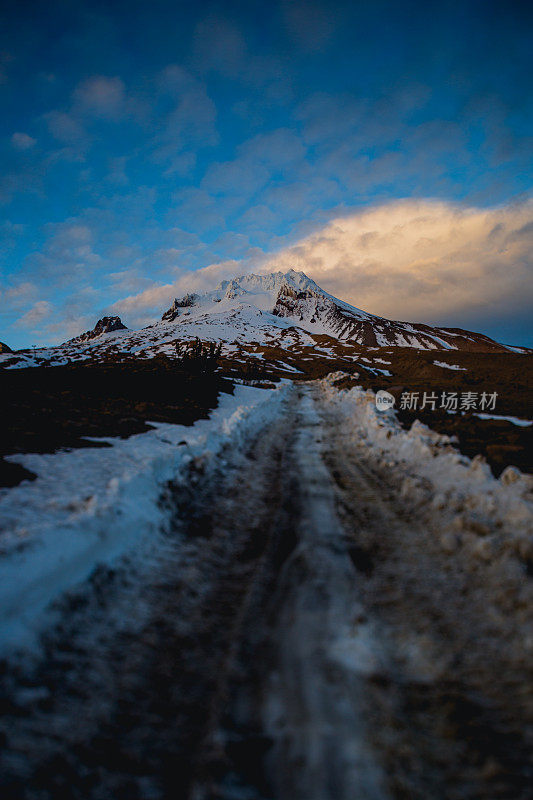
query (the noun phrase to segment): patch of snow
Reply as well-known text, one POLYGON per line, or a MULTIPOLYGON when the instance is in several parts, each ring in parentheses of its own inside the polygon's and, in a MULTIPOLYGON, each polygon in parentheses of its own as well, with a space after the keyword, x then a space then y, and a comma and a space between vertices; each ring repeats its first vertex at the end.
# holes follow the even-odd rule
MULTIPOLYGON (((377 329, 375 332, 376 340, 378 347, 390 345, 390 340, 379 331, 377 329)), ((399 346, 406 345, 404 346, 409 346, 405 339, 400 335, 396 335, 395 338, 399 346)), ((376 347, 372 349, 377 349, 376 347)))
POLYGON ((389 370, 377 368, 375 367, 365 367, 365 369, 373 374, 380 375, 380 374, 386 376, 391 376, 392 374, 389 370))
POLYGON ((495 415, 484 413, 475 413, 474 416, 486 420, 496 420, 507 421, 512 423, 517 426, 524 427, 528 427, 533 425, 533 420, 526 420, 512 416, 495 415))
POLYGON ((456 365, 449 364, 445 362, 441 362, 436 360, 432 362, 434 363, 433 364, 440 367, 445 368, 452 370, 457 370, 466 371, 467 368, 456 365))
POLYGON ((458 347, 448 342, 433 334, 431 334, 431 338, 439 344, 444 348, 450 350, 456 350, 459 348, 458 347))
POLYGON ((516 353, 523 354, 527 352, 527 349, 515 346, 507 345, 505 345, 506 348, 511 351, 516 353))
POLYGON ((522 473, 514 467, 507 467, 498 479, 494 477, 488 464, 479 456, 471 459, 457 452, 448 436, 437 433, 416 420, 409 431, 402 429, 394 410, 380 412, 376 409, 374 393, 358 387, 340 391, 333 385, 339 375, 332 375, 322 381, 324 392, 340 425, 346 429, 347 447, 362 448, 371 452, 381 466, 402 481, 401 492, 406 504, 413 503, 415 507, 435 507, 442 516, 440 535, 444 547, 470 547, 474 557, 483 557, 484 552, 500 552, 502 559, 512 552, 519 560, 530 552, 533 523, 533 477, 522 473), (480 534, 483 544, 480 548, 480 534))
POLYGON ((221 393, 218 406, 207 420, 198 420, 192 427, 154 422, 155 430, 135 435, 126 440, 110 439, 112 448, 87 448, 51 454, 17 454, 7 458, 29 469, 39 477, 33 482, 25 481, 13 488, 0 490, 0 646, 3 651, 20 646, 31 646, 47 617, 45 611, 53 600, 88 577, 98 563, 107 564, 125 554, 142 557, 143 548, 149 548, 154 535, 165 523, 168 513, 157 503, 167 481, 184 481, 193 462, 201 461, 206 468, 226 446, 239 447, 278 413, 289 387, 284 384, 278 388, 266 390, 244 386, 235 387, 234 396, 221 393))
POLYGON ((284 370, 291 372, 297 373, 301 373, 303 371, 291 365, 289 365, 282 361, 276 361, 277 365, 284 370))

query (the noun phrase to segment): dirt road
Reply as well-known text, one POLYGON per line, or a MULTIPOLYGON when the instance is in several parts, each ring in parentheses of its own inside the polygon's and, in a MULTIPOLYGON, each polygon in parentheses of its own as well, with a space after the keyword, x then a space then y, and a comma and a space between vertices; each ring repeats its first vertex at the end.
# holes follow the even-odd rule
POLYGON ((523 579, 518 573, 496 575, 489 562, 471 562, 445 551, 439 538, 439 510, 404 502, 401 469, 378 462, 369 448, 352 448, 346 424, 326 401, 319 385, 296 386, 278 419, 253 439, 245 452, 225 453, 216 472, 204 474, 202 462, 192 463, 189 484, 168 487, 162 500, 171 520, 142 564, 124 561, 114 570, 98 570, 87 585, 61 602, 59 625, 48 633, 40 659, 4 667, 2 736, 4 755, 1 784, 3 797, 32 798, 240 800, 344 800, 394 798, 449 800, 464 798, 531 798, 533 742, 532 645, 524 636, 523 579))

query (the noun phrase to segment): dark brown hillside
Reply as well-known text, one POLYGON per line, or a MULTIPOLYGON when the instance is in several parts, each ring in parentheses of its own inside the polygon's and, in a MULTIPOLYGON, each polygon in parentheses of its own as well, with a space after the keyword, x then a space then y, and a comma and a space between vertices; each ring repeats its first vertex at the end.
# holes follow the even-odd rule
POLYGON ((359 378, 345 379, 338 384, 343 387, 358 384, 375 390, 385 389, 395 396, 397 410, 404 392, 419 392, 419 407, 415 410, 398 410, 399 419, 408 427, 418 418, 436 431, 457 437, 460 450, 470 457, 483 454, 497 476, 507 465, 513 465, 526 472, 533 472, 533 426, 522 427, 505 420, 483 419, 476 416, 476 411, 452 414, 437 408, 420 410, 423 393, 435 392, 440 399, 442 392, 497 393, 495 409, 487 413, 499 416, 509 416, 524 420, 533 420, 533 356, 529 354, 497 353, 476 353, 453 351, 415 351, 409 348, 381 348, 363 354, 358 363, 359 378), (458 370, 440 366, 434 361, 451 366, 459 366, 458 370), (391 375, 376 374, 377 369, 387 370, 391 375))
MULTIPOLYGON (((150 360, 129 360, 104 364, 88 364, 3 371, 0 415, 6 422, 0 447, 0 456, 25 452, 51 452, 64 447, 107 446, 103 443, 89 442, 82 437, 124 437, 150 430, 147 420, 189 425, 199 418, 205 418, 210 410, 216 407, 219 391, 232 392, 232 383, 219 375, 197 372, 192 364, 186 365, 161 356, 150 360)), ((19 466, 1 459, 0 464, 0 486, 11 486, 32 475, 19 466)))

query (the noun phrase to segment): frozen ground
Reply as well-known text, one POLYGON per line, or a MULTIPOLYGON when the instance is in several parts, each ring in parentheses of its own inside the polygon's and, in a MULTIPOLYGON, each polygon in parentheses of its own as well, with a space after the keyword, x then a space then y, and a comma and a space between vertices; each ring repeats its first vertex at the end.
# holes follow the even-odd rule
POLYGON ((323 382, 268 391, 239 388, 210 421, 180 430, 165 426, 117 444, 113 451, 98 450, 84 475, 94 500, 84 505, 85 487, 79 487, 74 510, 66 498, 32 523, 32 516, 53 490, 46 476, 66 459, 62 474, 69 481, 76 453, 40 457, 41 479, 3 494, 4 512, 28 531, 5 539, 4 572, 12 611, 4 630, 12 644, 34 627, 29 614, 55 598, 54 613, 39 616, 40 648, 6 662, 3 676, 4 796, 22 798, 189 798, 193 800, 344 800, 380 798, 530 800, 533 744, 532 481, 510 467, 496 481, 482 460, 462 458, 447 439, 416 423, 409 433, 401 429, 392 412, 377 413, 372 393, 356 388, 339 393, 333 376, 323 382), (64 554, 59 579, 50 567, 64 554))

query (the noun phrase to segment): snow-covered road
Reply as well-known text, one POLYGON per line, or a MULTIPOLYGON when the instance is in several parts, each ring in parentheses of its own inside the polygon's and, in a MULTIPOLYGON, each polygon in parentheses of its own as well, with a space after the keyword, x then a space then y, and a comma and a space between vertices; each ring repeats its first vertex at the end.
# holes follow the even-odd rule
POLYGON ((349 556, 349 543, 337 512, 337 495, 334 482, 323 459, 324 425, 309 388, 301 388, 292 455, 299 509, 295 524, 296 546, 284 566, 276 587, 277 600, 276 623, 272 636, 274 659, 265 700, 265 726, 275 743, 269 759, 276 797, 286 800, 293 798, 349 800, 354 797, 376 800, 387 796, 382 769, 371 747, 362 702, 365 686, 358 673, 359 657, 374 659, 378 645, 356 624, 363 611, 359 595, 357 572, 349 556))
MULTIPOLYGON (((147 483, 158 515, 131 540, 100 529, 114 522, 105 509, 97 537, 89 510, 90 536, 113 542, 97 565, 82 559, 87 574, 63 572, 52 615, 42 614, 43 597, 38 595, 39 622, 25 625, 5 624, 11 645, 20 631, 43 635, 34 653, 4 662, 2 796, 22 798, 245 800, 344 800, 390 798, 509 798, 530 799, 533 740, 532 500, 530 479, 508 469, 497 482, 482 462, 463 459, 446 439, 419 425, 402 432, 391 413, 378 414, 371 394, 358 389, 340 393, 329 380, 252 394, 239 390, 236 401, 220 408, 215 425, 172 432, 171 427, 141 436, 158 438, 156 477, 147 483), (183 436, 189 436, 190 458, 176 457, 183 436)), ((32 545, 19 551, 6 547, 5 575, 18 558, 31 567, 47 549, 45 532, 33 531, 32 545)), ((24 579, 19 594, 11 580, 9 598, 24 597, 24 579)), ((123 508, 133 508, 125 480, 123 508)), ((144 475, 149 460, 132 470, 144 475)))

